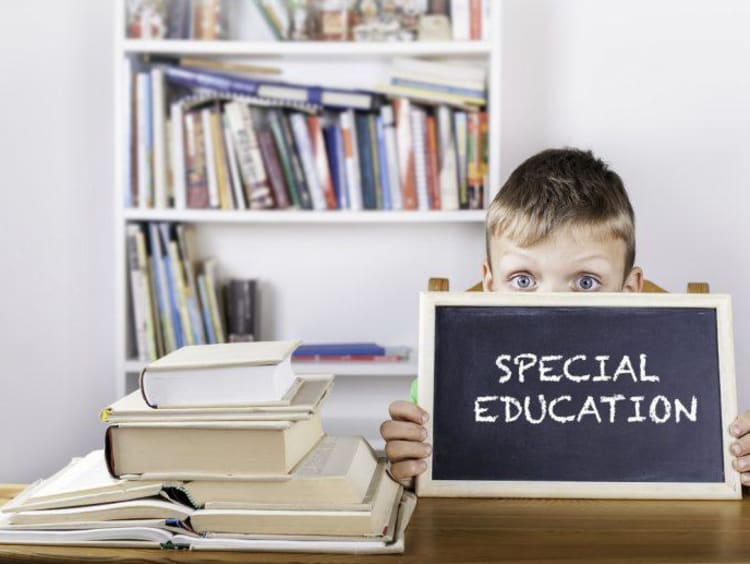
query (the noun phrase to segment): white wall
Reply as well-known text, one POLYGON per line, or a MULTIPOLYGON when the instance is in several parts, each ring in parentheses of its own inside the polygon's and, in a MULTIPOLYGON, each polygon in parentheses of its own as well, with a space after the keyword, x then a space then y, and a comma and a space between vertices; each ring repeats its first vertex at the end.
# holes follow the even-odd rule
MULTIPOLYGON (((548 146, 573 145, 592 148, 624 177, 638 214, 639 260, 650 278, 677 292, 689 280, 708 280, 714 290, 734 294, 741 404, 750 408, 750 387, 743 376, 750 370, 750 354, 742 346, 750 332, 750 297, 744 292, 750 273, 744 254, 748 231, 742 220, 750 197, 744 186, 750 172, 750 36, 750 4, 739 0, 504 0, 503 113, 503 175, 530 154, 548 146)), ((100 445, 103 428, 96 418, 97 410, 113 398, 112 293, 112 3, 96 0, 8 2, 0 22, 0 169, 2 173, 0 259, 0 338, 3 370, 0 376, 0 482, 30 480, 50 473, 73 456, 100 445)), ((416 247, 410 228, 375 226, 345 227, 331 250, 350 263, 323 276, 321 264, 307 257, 304 270, 270 264, 288 253, 325 245, 336 226, 318 226, 298 243, 284 227, 273 227, 276 252, 264 254, 258 227, 243 228, 251 237, 247 264, 227 264, 228 270, 243 274, 273 268, 298 278, 284 283, 344 296, 334 312, 315 297, 306 304, 299 292, 284 295, 278 320, 265 319, 270 332, 287 332, 293 311, 303 308, 310 313, 299 327, 310 338, 334 338, 329 325, 314 319, 342 314, 358 328, 358 284, 371 284, 380 291, 364 297, 376 321, 372 336, 395 344, 416 331, 416 298, 400 297, 393 320, 378 316, 378 300, 388 300, 392 279, 398 275, 400 287, 422 288, 427 275, 450 274, 460 288, 476 278, 475 265, 482 249, 467 248, 470 241, 482 242, 477 226, 419 226, 422 242, 416 247), (363 260, 355 253, 365 232, 370 229, 379 235, 377 262, 363 260), (459 238, 449 249, 438 244, 437 229, 454 229, 459 238), (409 262, 402 254, 388 255, 407 244, 421 251, 409 262), (389 334, 389 321, 401 329, 389 334)), ((213 252, 209 238, 202 250, 213 252)))
POLYGON ((750 266, 747 250, 750 239, 750 71, 750 2, 739 0, 504 0, 503 55, 503 176, 529 155, 549 146, 575 146, 592 149, 622 176, 632 199, 637 219, 637 262, 643 266, 647 277, 673 291, 685 291, 686 281, 709 281, 712 292, 731 293, 734 302, 735 340, 740 409, 750 409, 750 351, 745 345, 750 337, 750 266))
POLYGON ((103 426, 97 419, 97 409, 110 401, 114 387, 113 367, 112 202, 111 176, 112 154, 112 7, 100 0, 33 1, 4 3, 0 31, 0 269, 0 482, 24 482, 52 473, 74 456, 101 445, 103 426))

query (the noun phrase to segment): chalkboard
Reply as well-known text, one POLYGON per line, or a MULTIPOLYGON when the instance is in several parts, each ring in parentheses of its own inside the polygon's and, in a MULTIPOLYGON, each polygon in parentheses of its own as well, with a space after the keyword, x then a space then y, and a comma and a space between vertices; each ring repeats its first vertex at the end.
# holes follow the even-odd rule
POLYGON ((492 294, 436 292, 421 295, 419 402, 431 415, 428 429, 433 449, 426 474, 417 481, 419 495, 572 497, 741 498, 738 476, 731 466, 728 426, 737 412, 731 334, 731 305, 728 295, 631 294, 492 294))

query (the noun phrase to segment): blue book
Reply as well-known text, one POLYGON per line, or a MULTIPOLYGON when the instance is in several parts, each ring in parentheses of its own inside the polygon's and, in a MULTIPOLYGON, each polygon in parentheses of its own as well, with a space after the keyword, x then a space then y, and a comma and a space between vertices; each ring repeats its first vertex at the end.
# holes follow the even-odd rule
POLYGON ((298 347, 294 352, 292 356, 337 355, 337 356, 346 355, 373 355, 380 356, 385 355, 387 349, 374 343, 366 342, 358 343, 337 343, 315 344, 304 344, 298 347))
POLYGON ((192 88, 203 88, 233 95, 242 95, 284 101, 301 105, 310 105, 346 109, 373 110, 378 102, 378 94, 362 90, 337 89, 325 87, 294 84, 277 81, 257 80, 211 71, 191 69, 167 65, 162 65, 167 80, 173 83, 192 88))
POLYGON ((186 345, 183 327, 180 314, 180 306, 177 285, 173 275, 171 261, 169 253, 169 234, 168 230, 169 224, 161 222, 158 226, 161 233, 161 245, 163 249, 162 260, 166 274, 167 285, 175 337, 176 345, 178 349, 186 345))
POLYGON ((377 139, 377 145, 379 161, 381 187, 382 191, 382 202, 384 210, 392 210, 391 194, 388 171, 388 161, 386 152, 383 122, 381 117, 377 116, 375 120, 377 139))
POLYGON ((349 196, 349 185, 346 170, 346 163, 345 148, 343 136, 341 129, 337 125, 333 125, 333 136, 335 143, 335 152, 337 164, 337 174, 340 184, 340 209, 350 209, 351 206, 349 196))
POLYGON ((336 148, 336 140, 334 130, 334 126, 323 126, 322 131, 326 153, 328 156, 329 172, 331 179, 338 210, 342 208, 341 201, 341 179, 339 175, 338 156, 336 148))
POLYGON ((161 324, 165 352, 170 352, 176 348, 176 340, 174 336, 174 332, 173 319, 170 304, 168 287, 164 265, 159 232, 157 225, 149 222, 147 232, 148 236, 147 239, 150 249, 151 269, 154 276, 156 298, 159 315, 159 320, 161 324))
POLYGON ((363 208, 367 210, 372 210, 377 209, 377 199, 375 181, 374 164, 372 158, 372 152, 370 140, 369 123, 368 114, 355 114, 355 124, 362 188, 362 200, 363 208))
POLYGON ((394 77, 391 81, 391 85, 436 92, 472 98, 486 98, 486 92, 483 90, 477 90, 459 87, 455 87, 439 84, 414 80, 403 79, 394 77))

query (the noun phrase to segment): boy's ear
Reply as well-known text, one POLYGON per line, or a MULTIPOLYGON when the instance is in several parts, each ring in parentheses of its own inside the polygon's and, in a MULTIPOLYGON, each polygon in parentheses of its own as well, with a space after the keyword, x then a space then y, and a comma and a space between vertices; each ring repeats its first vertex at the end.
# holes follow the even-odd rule
POLYGON ((644 283, 643 271, 639 266, 634 266, 624 281, 622 291, 625 292, 642 292, 644 283))
POLYGON ((483 290, 486 292, 490 292, 494 291, 493 277, 491 270, 487 261, 485 260, 482 265, 482 280, 483 290))

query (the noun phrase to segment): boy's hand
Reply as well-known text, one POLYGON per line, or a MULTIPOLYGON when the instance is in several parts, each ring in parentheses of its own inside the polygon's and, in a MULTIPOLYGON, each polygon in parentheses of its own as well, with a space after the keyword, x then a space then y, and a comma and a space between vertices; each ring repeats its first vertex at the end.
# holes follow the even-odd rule
POLYGON ((409 488, 413 486, 413 478, 426 470, 426 462, 422 460, 431 454, 431 446, 425 443, 427 436, 427 430, 422 426, 428 419, 428 415, 421 407, 406 401, 393 401, 388 408, 391 419, 383 422, 380 428, 381 434, 386 443, 385 448, 385 453, 391 464, 390 468, 391 476, 409 488))
POLYGON ((735 457, 733 464, 734 468, 741 473, 741 483, 746 486, 750 486, 750 410, 737 417, 734 422, 730 425, 730 434, 736 439, 730 446, 730 451, 735 457))

